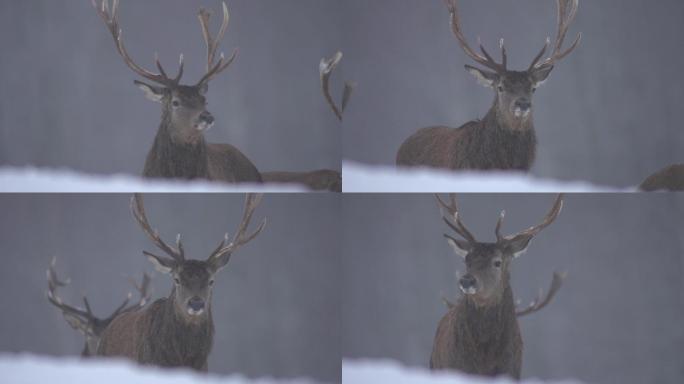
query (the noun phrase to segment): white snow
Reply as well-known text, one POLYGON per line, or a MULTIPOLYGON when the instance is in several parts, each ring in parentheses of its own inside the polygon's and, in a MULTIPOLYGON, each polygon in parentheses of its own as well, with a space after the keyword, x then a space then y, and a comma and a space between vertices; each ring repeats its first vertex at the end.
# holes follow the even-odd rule
POLYGON ((67 193, 73 192, 96 193, 130 193, 134 192, 147 193, 163 192, 176 193, 194 193, 203 192, 210 193, 233 192, 306 192, 306 189, 298 185, 272 184, 243 184, 235 185, 215 182, 199 181, 152 180, 130 175, 91 175, 63 169, 45 169, 30 167, 0 167, 0 193, 15 192, 44 192, 67 193))
POLYGON ((221 376, 214 374, 203 374, 184 369, 165 369, 139 365, 122 360, 83 359, 75 357, 60 358, 23 354, 19 355, 5 354, 0 354, 0 382, 15 384, 42 384, 49 383, 88 384, 128 384, 135 383, 158 384, 235 384, 252 383, 256 384, 279 383, 313 383, 313 381, 304 379, 279 380, 266 378, 260 379, 249 379, 240 375, 221 376))
POLYGON ((432 372, 426 369, 418 368, 409 368, 390 360, 350 360, 344 359, 342 365, 343 384, 369 384, 382 383, 405 384, 517 384, 577 384, 581 382, 572 380, 558 381, 543 381, 535 379, 526 379, 518 382, 504 377, 492 379, 460 374, 453 372, 432 372))
POLYGON ((636 187, 631 189, 622 189, 594 185, 590 183, 578 181, 572 182, 538 178, 528 174, 520 173, 486 172, 453 172, 441 170, 422 168, 415 168, 409 169, 390 166, 375 166, 362 164, 346 160, 343 164, 343 192, 397 192, 418 193, 475 192, 490 193, 494 192, 567 193, 590 193, 625 192, 636 191, 636 187))

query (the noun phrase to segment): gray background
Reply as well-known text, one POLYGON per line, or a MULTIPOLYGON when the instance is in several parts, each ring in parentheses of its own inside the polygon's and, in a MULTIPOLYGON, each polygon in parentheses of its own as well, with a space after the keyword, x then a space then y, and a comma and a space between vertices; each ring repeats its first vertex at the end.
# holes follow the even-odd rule
MULTIPOLYGON (((569 276, 553 302, 541 312, 519 319, 524 343, 523 377, 578 378, 590 383, 680 383, 684 378, 684 331, 680 325, 684 313, 684 233, 681 219, 684 213, 684 197, 673 195, 626 195, 566 195, 564 208, 556 222, 537 235, 527 252, 512 264, 512 285, 515 297, 526 304, 536 296, 539 288, 547 289, 554 270, 567 271, 569 276)), ((342 299, 342 351, 344 358, 391 358, 413 366, 427 367, 437 323, 446 310, 441 301, 442 295, 452 299, 458 298, 455 271, 466 269, 460 257, 455 256, 441 235, 448 229, 441 219, 432 195, 344 195, 344 245, 342 299)), ((459 197, 463 220, 480 241, 494 241, 494 226, 501 208, 508 211, 502 232, 510 234, 540 222, 552 204, 554 195, 468 195, 459 197)))
MULTIPOLYGON (((563 179, 583 179, 606 185, 622 186, 637 185, 647 176, 668 164, 683 161, 684 129, 680 122, 684 91, 679 74, 684 63, 680 48, 684 31, 684 2, 676 0, 613 0, 583 1, 575 23, 568 35, 569 40, 582 31, 584 40, 574 53, 556 66, 548 81, 536 94, 534 105, 538 141, 538 157, 532 174, 563 179)), ((460 48, 450 29, 447 9, 442 0, 344 0, 344 19, 349 27, 345 29, 346 73, 360 84, 345 118, 343 140, 345 158, 372 164, 393 164, 399 145, 419 128, 434 125, 458 126, 485 115, 494 98, 493 91, 482 87, 462 67, 473 63, 460 48)), ((498 56, 497 41, 503 35, 509 54, 509 68, 521 70, 527 67, 547 37, 555 38, 555 0, 460 0, 464 32, 473 46, 480 35, 486 47, 498 56)))
MULTIPOLYGON (((255 214, 253 225, 266 216, 269 223, 259 236, 234 254, 229 264, 217 277, 212 306, 216 328, 213 351, 208 362, 210 372, 245 374, 251 376, 308 377, 327 382, 340 382, 339 293, 339 201, 336 196, 316 195, 266 195, 255 214)), ((127 275, 140 279, 143 270, 152 273, 153 299, 167 296, 171 289, 171 279, 154 271, 152 266, 142 255, 141 250, 156 251, 129 213, 129 195, 0 195, 0 251, 3 261, 0 276, 0 307, 7 309, 0 318, 0 350, 57 355, 79 355, 85 338, 69 327, 59 312, 47 302, 45 271, 53 255, 58 257, 57 269, 61 276, 73 278, 71 285, 59 291, 66 302, 79 305, 81 294, 87 294, 95 313, 103 317, 109 315, 132 288, 126 280, 127 275)), ((182 233, 188 258, 206 258, 228 230, 233 235, 240 220, 243 202, 242 195, 147 195, 145 201, 149 219, 167 241, 174 241, 176 233, 182 233)))
MULTIPOLYGON (((133 82, 137 77, 124 63, 116 51, 112 37, 88 0, 2 0, 0 4, 0 45, 3 49, 0 70, 0 165, 62 167, 97 173, 141 173, 145 158, 158 128, 161 112, 160 105, 147 100, 133 82)), ((335 0, 304 0, 276 1, 232 0, 228 3, 232 18, 221 48, 228 56, 236 46, 241 52, 231 67, 211 82, 208 96, 209 108, 217 123, 205 136, 209 142, 230 143, 241 149, 260 170, 310 170, 322 168, 340 169, 340 127, 323 98, 319 83, 318 64, 322 57, 332 55, 341 45, 340 2, 335 0)), ((206 51, 196 15, 201 4, 213 11, 211 30, 216 35, 221 21, 219 1, 146 0, 138 1, 122 0, 120 8, 120 21, 127 50, 137 63, 154 70, 153 53, 158 52, 167 72, 176 73, 179 53, 185 53, 186 69, 183 83, 196 84, 206 67, 206 51)), ((341 88, 341 79, 333 78, 333 90, 341 88)))

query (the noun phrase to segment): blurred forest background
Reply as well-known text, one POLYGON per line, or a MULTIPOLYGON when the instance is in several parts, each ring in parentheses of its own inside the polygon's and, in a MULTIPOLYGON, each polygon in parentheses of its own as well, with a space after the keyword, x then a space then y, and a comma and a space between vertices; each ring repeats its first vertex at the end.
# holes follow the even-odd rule
MULTIPOLYGON (((268 223, 261 234, 234 254, 226 268, 217 275, 212 304, 215 327, 214 347, 209 360, 209 371, 217 373, 239 373, 254 377, 268 376, 282 378, 307 377, 326 382, 340 382, 339 299, 339 224, 335 218, 339 212, 339 200, 336 196, 316 195, 266 195, 254 214, 252 229, 266 216, 268 223)), ((122 302, 128 292, 136 292, 126 278, 140 279, 144 270, 152 275, 152 300, 168 296, 171 290, 171 278, 158 273, 142 254, 143 250, 157 252, 156 248, 137 225, 129 210, 130 195, 0 195, 0 251, 4 263, 0 271, 1 306, 8 310, 0 318, 0 351, 63 355, 79 355, 85 338, 69 326, 58 310, 48 303, 46 296, 47 284, 45 272, 52 257, 57 256, 57 270, 62 278, 71 277, 72 283, 58 292, 66 303, 82 306, 81 296, 86 294, 97 316, 106 317, 122 302)), ((167 242, 173 242, 177 233, 182 233, 187 258, 205 259, 218 244, 226 231, 233 235, 241 218, 244 196, 237 195, 145 195, 145 203, 149 220, 167 242)))
MULTIPOLYGON (((88 0, 70 1, 33 0, 5 0, 0 2, 0 43, 4 53, 0 65, 0 154, 0 165, 55 167, 66 167, 89 173, 119 173, 140 174, 160 122, 161 110, 159 105, 148 100, 132 81, 138 78, 124 63, 116 51, 112 37, 88 0)), ((235 47, 240 49, 239 56, 230 68, 212 81, 208 95, 209 109, 216 119, 216 125, 204 135, 209 142, 233 144, 249 157, 261 171, 295 171, 325 168, 341 169, 340 126, 324 99, 320 87, 318 65, 321 58, 331 56, 341 45, 341 2, 336 0, 267 1, 232 0, 228 2, 231 18, 221 49, 229 56, 235 47)), ((156 51, 168 72, 176 73, 179 53, 184 53, 186 66, 182 84, 195 84, 205 72, 206 50, 197 15, 200 5, 212 10, 211 31, 216 34, 221 23, 220 1, 145 0, 141 1, 121 1, 119 16, 126 48, 133 59, 147 69, 156 70, 153 59, 156 51)), ((343 87, 336 74, 332 81, 334 91, 343 87)))
MULTIPOLYGON (((598 184, 616 186, 634 186, 665 165, 684 162, 684 126, 681 121, 681 109, 684 102, 684 87, 677 75, 684 66, 684 55, 680 49, 684 32, 684 2, 676 0, 604 0, 600 1, 580 1, 578 16, 567 35, 570 42, 579 31, 584 35, 580 46, 554 69, 549 79, 537 92, 533 103, 538 142, 538 156, 532 174, 544 177, 587 180, 598 184)), ((465 64, 474 65, 459 46, 450 29, 448 13, 443 1, 393 0, 344 0, 342 19, 346 21, 343 50, 348 58, 343 67, 347 75, 360 83, 345 118, 343 140, 345 159, 372 164, 394 164, 396 152, 403 141, 420 128, 437 125, 456 127, 486 114, 494 98, 493 91, 482 87, 464 68, 465 64)), ((498 40, 505 37, 510 69, 526 69, 548 37, 556 38, 556 2, 541 0, 460 0, 459 5, 464 32, 472 46, 480 36, 483 43, 498 59, 498 40)))
MULTIPOLYGON (((540 288, 548 289, 554 270, 568 272, 567 277, 554 302, 539 312, 519 319, 523 340, 523 377, 549 379, 575 378, 590 383, 680 383, 684 375, 684 329, 680 326, 684 312, 684 197, 672 194, 646 195, 569 195, 557 220, 534 238, 526 254, 513 261, 511 273, 514 296, 525 305, 537 295, 540 288)), ((426 195, 344 195, 343 218, 342 352, 344 358, 390 358, 411 366, 427 368, 438 321, 446 312, 441 296, 455 301, 459 296, 455 271, 465 271, 463 260, 453 253, 441 234, 451 231, 442 221, 434 197, 426 195)), ((480 242, 495 241, 494 229, 500 210, 507 210, 502 233, 513 234, 540 222, 555 200, 553 195, 458 195, 463 221, 480 242)))

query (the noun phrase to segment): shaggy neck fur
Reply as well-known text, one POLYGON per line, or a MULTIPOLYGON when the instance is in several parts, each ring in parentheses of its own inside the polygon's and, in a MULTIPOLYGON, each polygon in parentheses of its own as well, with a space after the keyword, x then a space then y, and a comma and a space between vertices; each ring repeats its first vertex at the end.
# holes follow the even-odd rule
POLYGON ((210 305, 205 315, 200 317, 198 321, 188 322, 185 317, 179 314, 173 299, 175 292, 175 288, 168 298, 157 300, 150 309, 155 314, 151 317, 149 328, 150 336, 145 340, 141 340, 149 350, 150 356, 154 356, 154 364, 164 366, 183 366, 201 370, 206 369, 207 358, 212 348, 214 328, 210 305), (153 339, 157 343, 149 343, 153 339))
POLYGON ((509 365, 509 360, 515 358, 511 351, 511 346, 515 345, 517 332, 517 321, 512 292, 506 275, 503 290, 500 299, 484 305, 477 303, 469 296, 463 296, 457 304, 457 310, 461 315, 455 326, 456 335, 460 345, 459 347, 467 357, 466 366, 463 370, 467 372, 485 374, 498 372, 500 367, 509 365))
POLYGON ((516 119, 510 122, 498 113, 499 108, 496 102, 476 129, 472 131, 472 142, 465 149, 470 152, 469 158, 478 159, 479 169, 510 169, 527 171, 532 167, 536 153, 536 137, 531 114, 525 119, 516 119))
POLYGON ((209 178, 209 164, 206 143, 201 133, 189 140, 174 135, 173 132, 180 132, 181 130, 173 129, 169 112, 164 111, 161 124, 159 128, 152 148, 148 154, 143 175, 149 177, 194 179, 195 178, 209 178))

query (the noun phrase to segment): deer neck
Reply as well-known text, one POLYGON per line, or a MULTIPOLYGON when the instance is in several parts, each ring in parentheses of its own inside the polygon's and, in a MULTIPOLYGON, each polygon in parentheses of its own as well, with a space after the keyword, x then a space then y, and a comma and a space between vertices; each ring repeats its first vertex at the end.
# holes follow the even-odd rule
POLYGON ((209 162, 207 145, 202 134, 199 132, 195 135, 182 134, 183 130, 173 126, 169 115, 165 113, 154 141, 153 147, 148 155, 145 171, 145 175, 172 178, 209 178, 209 162))
POLYGON ((463 314, 463 322, 462 327, 467 337, 480 343, 491 342, 495 344, 505 341, 507 335, 512 328, 511 323, 516 321, 515 308, 511 286, 506 279, 502 292, 488 303, 484 303, 476 302, 471 296, 464 296, 461 303, 461 310, 463 314))

